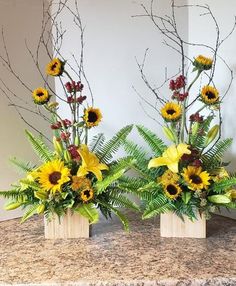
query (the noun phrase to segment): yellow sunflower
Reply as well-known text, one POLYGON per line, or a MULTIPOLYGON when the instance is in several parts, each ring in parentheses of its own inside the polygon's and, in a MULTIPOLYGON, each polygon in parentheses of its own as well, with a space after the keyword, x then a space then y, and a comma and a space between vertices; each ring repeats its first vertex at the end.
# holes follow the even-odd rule
POLYGON ((202 55, 198 55, 200 56, 196 57, 193 63, 193 65, 197 68, 195 69, 202 70, 207 70, 211 69, 213 63, 213 59, 212 58, 208 58, 202 55))
POLYGON ((70 171, 68 168, 64 166, 64 162, 63 162, 59 160, 55 160, 45 163, 39 170, 39 174, 38 176, 40 185, 41 185, 42 190, 47 191, 51 191, 52 193, 59 192, 61 191, 61 187, 62 185, 70 180, 70 171))
POLYGON ((91 186, 91 182, 88 178, 84 177, 73 176, 72 178, 72 182, 71 187, 73 191, 76 191, 80 189, 90 188, 91 186))
POLYGON ((100 122, 102 118, 102 115, 99 109, 97 108, 90 107, 87 109, 85 109, 83 118, 85 122, 87 127, 92 127, 97 126, 100 122))
POLYGON ((163 118, 167 121, 174 121, 178 120, 181 116, 182 112, 181 106, 180 105, 173 102, 169 102, 165 104, 165 105, 161 110, 161 114, 163 118))
POLYGON ((84 189, 81 193, 80 195, 81 199, 83 202, 87 202, 91 200, 91 198, 92 200, 94 196, 94 192, 93 189, 89 188, 88 189, 84 189))
POLYGON ((48 102, 50 98, 49 94, 47 90, 41 87, 40 87, 36 89, 35 89, 32 94, 33 99, 35 104, 42 105, 48 102))
POLYGON ((167 169, 169 170, 166 170, 164 174, 160 177, 160 182, 164 185, 169 183, 170 182, 174 182, 174 183, 178 182, 179 178, 179 177, 175 172, 174 174, 171 170, 167 169))
POLYGON ((47 64, 46 69, 46 73, 47 75, 56 76, 60 76, 63 72, 64 68, 64 64, 63 63, 60 59, 56 58, 54 58, 51 62, 47 64))
POLYGON ((164 192, 167 197, 171 199, 176 199, 182 191, 182 190, 178 184, 171 182, 165 185, 164 186, 164 192))
POLYGON ((209 180, 211 179, 210 175, 206 171, 202 171, 202 168, 200 167, 188 166, 188 167, 183 169, 183 171, 182 175, 185 182, 187 183, 189 188, 193 190, 198 190, 207 189, 210 184, 209 180))
POLYGON ((201 95, 202 101, 206 104, 214 104, 218 102, 219 100, 219 93, 217 89, 211 86, 207 85, 202 88, 201 95))

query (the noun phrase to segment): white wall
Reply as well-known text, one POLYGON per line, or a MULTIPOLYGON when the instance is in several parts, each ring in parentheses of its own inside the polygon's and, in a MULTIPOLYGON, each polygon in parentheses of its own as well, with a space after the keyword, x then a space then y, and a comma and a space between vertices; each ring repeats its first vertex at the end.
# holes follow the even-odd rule
MULTIPOLYGON (((135 57, 142 61, 146 48, 150 48, 150 53, 147 59, 147 75, 153 85, 157 86, 163 82, 165 73, 165 69, 167 66, 169 75, 175 74, 179 67, 179 55, 162 45, 162 38, 149 19, 144 17, 134 18, 131 16, 144 13, 140 3, 142 3, 149 8, 150 0, 139 1, 127 0, 102 0, 98 1, 88 0, 80 0, 80 10, 83 23, 86 27, 85 32, 85 66, 87 74, 93 89, 95 98, 95 106, 101 108, 103 115, 103 122, 99 127, 92 130, 95 133, 102 131, 109 137, 126 124, 134 123, 146 125, 157 132, 161 133, 159 125, 146 116, 139 104, 140 100, 132 88, 133 85, 145 98, 152 98, 151 94, 142 81, 135 61, 135 57)), ((69 30, 64 40, 63 51, 65 55, 69 57, 71 52, 76 54, 80 52, 79 45, 78 31, 74 27, 71 18, 67 12, 62 18, 64 26, 69 30)), ((187 36, 187 23, 188 19, 187 10, 182 13, 177 15, 179 20, 180 31, 187 36)), ((158 1, 158 12, 162 15, 170 12, 170 0, 166 1, 158 1)), ((147 112, 156 117, 157 113, 148 108, 147 112)), ((134 132, 132 136, 136 141, 142 141, 134 132)), ((60 93, 60 83, 55 86, 60 93)), ((68 113, 64 108, 64 117, 68 113)), ((169 94, 163 94, 164 97, 169 96, 169 94)), ((87 94, 86 88, 83 93, 87 94)), ((180 1, 184 4, 187 1, 180 1)), ((73 3, 71 7, 73 10, 73 3)))
MULTIPOLYGON (((26 52, 25 43, 26 38, 31 48, 34 49, 40 34, 42 10, 42 1, 34 0, 0 0, 0 11, 1 27, 3 27, 5 32, 8 52, 12 62, 12 65, 26 83, 33 89, 41 85, 42 83, 34 65, 26 52)), ((24 129, 28 128, 18 116, 13 108, 8 106, 8 102, 1 90, 0 93, 0 137, 1 141, 0 150, 0 190, 6 190, 10 189, 10 184, 16 182, 19 177, 8 161, 9 157, 15 156, 29 161, 34 159, 33 152, 24 135, 24 129)), ((22 87, 4 68, 0 63, 0 77, 18 96, 31 102, 31 94, 22 87)), ((20 215, 21 211, 3 211, 4 202, 1 197, 0 204, 0 220, 16 217, 20 215)), ((46 125, 42 122, 38 121, 33 115, 23 113, 29 121, 43 131, 46 130, 46 125)), ((4 55, 3 43, 1 38, 0 45, 0 54, 4 55)), ((48 60, 43 55, 41 58, 42 65, 45 65, 48 60)), ((4 88, 1 82, 0 87, 4 88)), ((14 101, 19 104, 19 101, 14 101)), ((48 127, 46 132, 49 132, 48 127)))

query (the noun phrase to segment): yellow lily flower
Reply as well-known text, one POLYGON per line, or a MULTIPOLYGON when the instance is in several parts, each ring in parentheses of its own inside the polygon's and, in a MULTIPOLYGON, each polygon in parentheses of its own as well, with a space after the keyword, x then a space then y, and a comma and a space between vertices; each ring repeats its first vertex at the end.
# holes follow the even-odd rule
POLYGON ((184 154, 191 154, 191 152, 188 148, 188 145, 183 143, 180 143, 178 146, 174 145, 171 146, 166 149, 162 155, 162 157, 154 158, 150 160, 148 165, 148 169, 153 168, 155 168, 161 166, 166 166, 174 173, 178 173, 178 165, 179 161, 184 154))
POLYGON ((99 182, 100 181, 102 180, 102 170, 107 170, 109 169, 107 165, 99 162, 99 160, 95 154, 89 151, 89 150, 87 146, 88 145, 82 144, 78 151, 80 155, 82 160, 82 164, 79 169, 77 173, 78 178, 79 177, 82 177, 86 175, 90 172, 91 172, 95 175, 99 182))

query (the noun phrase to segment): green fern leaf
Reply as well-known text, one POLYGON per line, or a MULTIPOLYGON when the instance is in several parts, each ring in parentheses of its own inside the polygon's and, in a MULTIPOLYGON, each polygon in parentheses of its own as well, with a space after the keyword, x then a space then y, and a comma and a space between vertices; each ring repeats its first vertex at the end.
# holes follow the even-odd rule
POLYGON ((37 213, 37 209, 39 206, 39 204, 36 204, 32 206, 26 211, 21 220, 21 223, 23 223, 35 214, 37 213))
POLYGON ((105 208, 111 211, 112 212, 119 218, 123 225, 125 230, 128 231, 129 231, 129 224, 127 219, 125 215, 121 213, 121 212, 111 205, 103 201, 100 200, 97 202, 105 208))
POLYGON ((236 176, 232 176, 234 177, 227 178, 215 183, 212 187, 212 191, 219 194, 224 192, 225 190, 230 188, 236 185, 236 176))
POLYGON ((139 126, 136 126, 139 133, 143 138, 145 141, 149 146, 154 153, 155 156, 161 156, 162 154, 165 150, 167 148, 163 141, 159 138, 158 139, 157 135, 150 130, 146 128, 143 126, 137 125, 139 126))
POLYGON ((33 134, 26 130, 25 133, 26 131, 27 138, 36 154, 43 162, 47 162, 53 160, 54 156, 54 153, 45 145, 43 141, 39 138, 34 137, 33 134))
POLYGON ((108 163, 113 158, 113 154, 117 152, 119 148, 124 142, 124 141, 131 131, 133 126, 134 125, 128 125, 120 130, 115 136, 106 143, 103 146, 97 153, 97 156, 101 162, 108 163))
POLYGON ((139 212, 140 208, 137 204, 133 202, 125 196, 124 196, 121 194, 116 190, 112 192, 111 193, 109 196, 109 198, 112 203, 112 205, 115 205, 116 207, 123 208, 131 209, 139 212))
POLYGON ((100 133, 96 135, 92 138, 92 141, 89 147, 89 149, 92 151, 90 152, 95 152, 95 153, 99 152, 105 141, 105 137, 103 133, 100 133))
POLYGON ((30 163, 31 162, 26 162, 22 160, 15 158, 17 157, 13 157, 8 160, 18 169, 19 173, 27 173, 32 171, 36 166, 30 163))

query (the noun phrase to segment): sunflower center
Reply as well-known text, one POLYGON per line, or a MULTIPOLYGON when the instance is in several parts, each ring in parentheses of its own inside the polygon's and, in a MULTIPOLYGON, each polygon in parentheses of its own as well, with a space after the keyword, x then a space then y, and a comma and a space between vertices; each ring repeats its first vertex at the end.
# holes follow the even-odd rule
POLYGON ((202 179, 197 175, 193 174, 195 175, 191 175, 190 178, 194 184, 201 184, 202 183, 202 179))
POLYGON ((93 123, 97 121, 98 118, 96 113, 91 111, 88 113, 88 121, 93 123))
POLYGON ((176 195, 178 192, 177 188, 173 185, 169 184, 171 185, 168 185, 166 189, 169 194, 172 195, 176 195))
POLYGON ((56 68, 58 64, 59 63, 54 63, 51 68, 51 69, 53 72, 56 68))
POLYGON ((215 99, 216 96, 215 95, 213 92, 208 91, 206 94, 206 95, 208 98, 209 99, 215 99))
POLYGON ((85 190, 83 193, 84 197, 85 195, 87 199, 89 199, 91 195, 90 194, 90 190, 85 190))
POLYGON ((38 95, 36 96, 40 97, 44 95, 44 93, 42 92, 40 92, 36 94, 38 95))
POLYGON ((177 112, 173 109, 168 109, 167 112, 167 114, 172 115, 176 113, 177 112))
POLYGON ((54 185, 58 184, 58 182, 61 178, 61 173, 57 171, 55 171, 49 175, 49 179, 50 183, 54 185))

